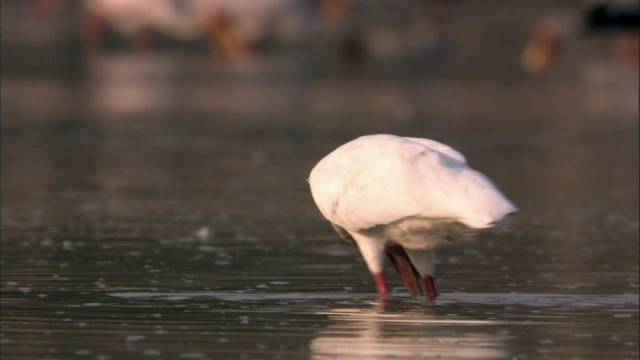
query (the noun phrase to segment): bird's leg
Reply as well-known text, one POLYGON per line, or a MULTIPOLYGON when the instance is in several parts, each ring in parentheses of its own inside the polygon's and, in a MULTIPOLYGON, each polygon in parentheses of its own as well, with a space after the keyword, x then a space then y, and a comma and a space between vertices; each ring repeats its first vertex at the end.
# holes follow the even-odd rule
POLYGON ((380 296, 385 296, 389 294, 389 291, 385 276, 383 272, 380 272, 373 275, 377 290, 380 296))
POLYGON ((400 276, 403 282, 413 297, 424 294, 423 293, 420 282, 420 278, 408 257, 406 251, 399 245, 390 244, 385 246, 385 253, 400 276))
POLYGON ((377 239, 365 236, 354 231, 351 235, 355 241, 364 259, 371 274, 373 274, 378 292, 381 296, 387 295, 389 292, 385 277, 383 272, 384 260, 384 243, 377 239))
POLYGON ((430 275, 428 275, 423 278, 427 291, 427 295, 431 300, 435 300, 436 299, 438 294, 436 290, 435 285, 434 278, 430 275))
POLYGON ((430 250, 417 250, 405 249, 407 254, 413 265, 420 274, 426 289, 426 294, 431 300, 435 300, 437 298, 438 294, 435 287, 435 282, 433 276, 435 273, 435 253, 430 250))

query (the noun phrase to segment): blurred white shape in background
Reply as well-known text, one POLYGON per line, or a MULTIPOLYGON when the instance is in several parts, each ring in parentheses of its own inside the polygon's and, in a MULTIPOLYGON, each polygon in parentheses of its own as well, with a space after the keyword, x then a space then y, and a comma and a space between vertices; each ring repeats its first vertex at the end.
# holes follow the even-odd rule
MULTIPOLYGON (((241 57, 249 53, 252 47, 262 39, 267 32, 272 30, 272 24, 277 23, 276 19, 292 19, 296 9, 294 0, 262 0, 258 1, 246 0, 85 0, 83 4, 86 10, 80 30, 85 47, 91 52, 96 52, 101 47, 100 40, 101 33, 105 26, 110 26, 122 33, 135 37, 140 37, 147 31, 157 31, 183 41, 204 37, 209 38, 211 44, 219 48, 226 57, 233 58, 241 57)), ((286 21, 288 32, 296 32, 295 21, 286 21)))

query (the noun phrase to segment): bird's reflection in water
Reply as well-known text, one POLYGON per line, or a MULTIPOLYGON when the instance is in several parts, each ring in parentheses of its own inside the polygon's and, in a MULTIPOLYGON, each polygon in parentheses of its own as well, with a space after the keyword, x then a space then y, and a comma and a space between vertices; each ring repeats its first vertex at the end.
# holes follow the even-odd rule
POLYGON ((337 308, 327 312, 328 317, 336 323, 319 332, 310 345, 313 359, 326 359, 356 358, 371 359, 411 358, 466 359, 508 358, 510 352, 507 348, 507 335, 503 335, 496 329, 496 335, 489 335, 483 327, 491 325, 493 321, 443 314, 429 301, 409 301, 388 298, 372 302, 370 307, 358 308, 337 308))

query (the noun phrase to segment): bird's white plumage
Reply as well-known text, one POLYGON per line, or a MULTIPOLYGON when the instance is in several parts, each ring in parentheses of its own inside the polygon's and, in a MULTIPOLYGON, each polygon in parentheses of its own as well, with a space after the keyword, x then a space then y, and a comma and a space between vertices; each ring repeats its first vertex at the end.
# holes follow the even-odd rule
POLYGON ((371 135, 361 137, 341 146, 321 160, 313 169, 309 179, 312 195, 321 212, 327 219, 351 232, 360 232, 367 229, 408 219, 423 219, 427 221, 448 221, 459 222, 471 228, 486 228, 518 209, 506 198, 486 176, 470 168, 462 154, 448 146, 432 140, 385 135, 371 135))

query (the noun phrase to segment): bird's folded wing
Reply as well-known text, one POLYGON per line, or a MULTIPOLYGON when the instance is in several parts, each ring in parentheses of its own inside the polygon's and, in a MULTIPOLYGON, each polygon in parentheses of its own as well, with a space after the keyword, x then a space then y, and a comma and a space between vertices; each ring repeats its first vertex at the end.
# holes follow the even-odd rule
POLYGON ((359 230, 390 223, 409 216, 460 221, 472 227, 488 227, 508 213, 515 211, 515 207, 501 194, 489 179, 467 166, 461 154, 445 145, 435 142, 429 143, 430 148, 424 142, 406 141, 399 146, 389 147, 383 146, 351 149, 347 152, 339 153, 324 164, 320 163, 310 178, 314 198, 324 216, 331 221, 349 230, 359 230))

